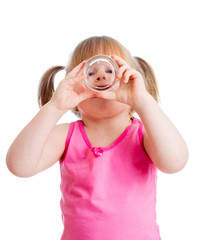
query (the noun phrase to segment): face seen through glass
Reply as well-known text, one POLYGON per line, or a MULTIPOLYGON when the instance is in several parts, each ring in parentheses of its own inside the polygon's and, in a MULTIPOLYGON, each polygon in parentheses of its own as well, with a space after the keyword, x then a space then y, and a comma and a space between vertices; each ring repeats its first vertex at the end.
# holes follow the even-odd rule
POLYGON ((84 69, 84 72, 87 76, 85 80, 86 85, 92 90, 95 91, 105 91, 110 90, 117 81, 116 77, 117 65, 113 60, 107 56, 103 55, 97 55, 99 56, 95 56, 88 61, 84 69))
POLYGON ((108 66, 109 65, 102 63, 98 62, 96 63, 90 67, 88 74, 88 78, 91 83, 97 87, 101 88, 105 88, 112 84, 112 81, 113 83, 115 73, 113 69, 108 66))

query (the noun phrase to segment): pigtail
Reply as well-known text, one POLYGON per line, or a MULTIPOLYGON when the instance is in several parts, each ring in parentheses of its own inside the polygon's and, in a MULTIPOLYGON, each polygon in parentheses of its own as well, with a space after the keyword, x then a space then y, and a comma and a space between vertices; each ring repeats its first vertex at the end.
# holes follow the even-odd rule
POLYGON ((154 71, 150 65, 146 61, 139 57, 134 57, 134 58, 140 67, 141 69, 141 71, 140 71, 144 79, 146 88, 148 92, 152 95, 157 102, 159 101, 159 94, 158 89, 157 82, 154 71))
POLYGON ((45 72, 40 81, 40 82, 38 90, 38 103, 40 107, 41 107, 48 102, 51 98, 54 92, 54 78, 57 72, 66 68, 63 66, 53 66, 45 72))

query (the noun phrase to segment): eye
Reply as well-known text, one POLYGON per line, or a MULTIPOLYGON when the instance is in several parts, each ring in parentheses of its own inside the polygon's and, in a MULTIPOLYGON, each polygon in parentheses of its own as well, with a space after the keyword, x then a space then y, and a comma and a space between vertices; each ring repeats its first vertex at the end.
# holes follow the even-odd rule
POLYGON ((94 74, 95 73, 91 72, 87 75, 89 76, 93 76, 94 74))
POLYGON ((105 72, 112 74, 114 72, 111 70, 109 70, 105 72))

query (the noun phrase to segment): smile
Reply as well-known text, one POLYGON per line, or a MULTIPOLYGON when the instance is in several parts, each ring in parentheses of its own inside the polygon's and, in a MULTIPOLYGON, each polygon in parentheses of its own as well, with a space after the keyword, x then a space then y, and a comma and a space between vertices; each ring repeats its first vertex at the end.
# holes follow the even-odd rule
POLYGON ((108 85, 97 85, 97 87, 108 87, 108 85))

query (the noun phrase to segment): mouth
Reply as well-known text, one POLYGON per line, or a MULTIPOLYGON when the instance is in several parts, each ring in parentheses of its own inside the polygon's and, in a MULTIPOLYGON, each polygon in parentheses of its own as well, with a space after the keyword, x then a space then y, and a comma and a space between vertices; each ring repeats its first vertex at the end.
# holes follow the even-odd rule
POLYGON ((109 89, 111 87, 108 85, 104 85, 100 86, 96 86, 95 89, 98 91, 104 91, 109 89))
POLYGON ((111 86, 107 85, 97 85, 96 88, 97 89, 99 90, 100 89, 104 90, 109 88, 111 86))
POLYGON ((97 85, 97 87, 107 87, 109 85, 97 85))

